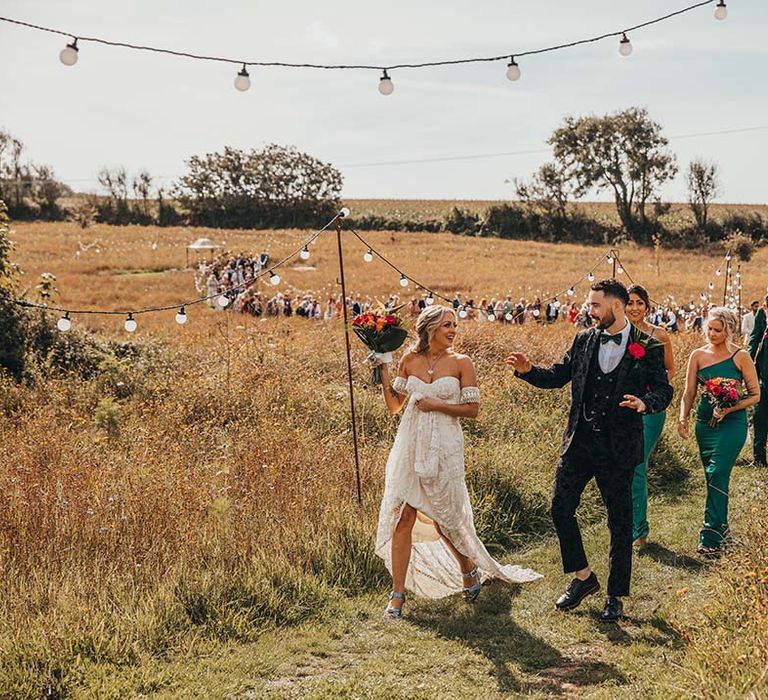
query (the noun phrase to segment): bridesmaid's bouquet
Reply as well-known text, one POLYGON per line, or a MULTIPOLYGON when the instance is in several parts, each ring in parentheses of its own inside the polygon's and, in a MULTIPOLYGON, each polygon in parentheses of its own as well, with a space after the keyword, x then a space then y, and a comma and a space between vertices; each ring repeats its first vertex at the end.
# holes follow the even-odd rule
POLYGON ((402 321, 396 314, 392 313, 381 314, 373 312, 368 312, 355 317, 352 322, 352 328, 357 335, 371 352, 367 359, 374 364, 371 379, 372 384, 377 385, 382 384, 381 371, 381 364, 392 361, 392 352, 400 348, 408 337, 408 331, 402 327, 402 321))
MULTIPOLYGON (((703 386, 703 396, 707 399, 714 409, 722 409, 729 408, 737 404, 738 402, 747 397, 748 393, 742 381, 736 379, 717 377, 704 381, 703 386)), ((709 421, 710 427, 717 427, 720 420, 714 416, 709 421)))

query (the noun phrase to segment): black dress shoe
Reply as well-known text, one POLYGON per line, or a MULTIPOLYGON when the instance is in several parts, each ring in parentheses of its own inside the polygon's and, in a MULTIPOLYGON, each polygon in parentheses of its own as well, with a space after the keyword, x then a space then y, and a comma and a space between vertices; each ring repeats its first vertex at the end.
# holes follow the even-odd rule
POLYGON ((623 605, 620 599, 613 596, 608 596, 603 610, 599 617, 600 621, 605 622, 615 622, 623 617, 623 605))
POLYGON ((588 578, 583 581, 577 578, 573 579, 568 586, 564 594, 558 598, 555 605, 558 610, 568 610, 576 608, 586 596, 596 592, 600 589, 600 585, 594 572, 591 572, 588 578))

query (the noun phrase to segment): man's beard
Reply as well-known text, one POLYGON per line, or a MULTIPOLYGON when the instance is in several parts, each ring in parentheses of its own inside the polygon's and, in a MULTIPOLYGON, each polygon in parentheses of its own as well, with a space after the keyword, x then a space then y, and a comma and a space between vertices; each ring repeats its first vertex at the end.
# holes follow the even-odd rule
POLYGON ((615 316, 612 311, 608 311, 606 317, 602 320, 597 317, 593 316, 591 317, 597 321, 597 327, 601 330, 605 330, 614 324, 616 320, 615 316))

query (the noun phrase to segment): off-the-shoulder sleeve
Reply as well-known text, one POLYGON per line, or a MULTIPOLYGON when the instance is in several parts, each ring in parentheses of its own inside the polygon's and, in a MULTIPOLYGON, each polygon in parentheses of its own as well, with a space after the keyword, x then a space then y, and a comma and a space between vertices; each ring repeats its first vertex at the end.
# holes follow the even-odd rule
POLYGON ((464 404, 469 403, 479 403, 480 399, 480 391, 478 387, 465 387, 461 389, 460 403, 464 404))
POLYGON ((394 380, 392 384, 393 389, 399 393, 406 394, 406 387, 407 381, 405 377, 397 376, 394 380))

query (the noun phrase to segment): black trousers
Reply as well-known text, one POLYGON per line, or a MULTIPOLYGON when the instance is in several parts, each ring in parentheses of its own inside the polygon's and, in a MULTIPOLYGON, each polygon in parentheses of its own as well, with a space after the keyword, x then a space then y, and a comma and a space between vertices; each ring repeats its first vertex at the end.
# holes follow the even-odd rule
POLYGON ((551 505, 551 515, 559 540, 564 573, 577 571, 588 566, 576 513, 584 489, 591 479, 595 478, 607 511, 610 536, 609 571, 607 594, 614 596, 629 596, 632 561, 632 487, 633 469, 618 465, 611 458, 600 436, 578 430, 570 447, 558 464, 551 505))

